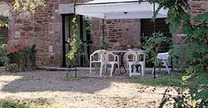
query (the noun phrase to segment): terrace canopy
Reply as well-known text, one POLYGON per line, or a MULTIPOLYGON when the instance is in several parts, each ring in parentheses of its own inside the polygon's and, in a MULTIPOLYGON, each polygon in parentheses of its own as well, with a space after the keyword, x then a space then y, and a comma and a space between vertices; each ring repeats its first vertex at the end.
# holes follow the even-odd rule
MULTIPOLYGON (((154 16, 154 12, 158 7, 160 5, 147 2, 139 2, 139 0, 95 0, 93 1, 88 2, 81 4, 76 4, 75 7, 75 13, 79 15, 83 15, 85 16, 98 18, 105 19, 139 19, 152 18, 153 14, 154 16)), ((158 13, 157 18, 166 18, 167 16, 168 9, 161 9, 158 13)))

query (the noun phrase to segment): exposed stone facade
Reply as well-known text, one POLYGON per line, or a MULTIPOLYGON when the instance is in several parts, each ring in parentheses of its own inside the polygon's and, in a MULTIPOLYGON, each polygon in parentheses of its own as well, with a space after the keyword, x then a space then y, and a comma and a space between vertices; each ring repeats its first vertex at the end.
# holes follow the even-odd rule
MULTIPOLYGON (((71 0, 46 0, 46 7, 39 7, 34 14, 24 13, 20 13, 12 12, 9 34, 9 44, 11 45, 15 43, 26 44, 26 45, 31 44, 36 44, 38 50, 37 55, 37 66, 41 67, 44 66, 62 66, 63 53, 62 48, 62 18, 58 11, 59 4, 66 4, 72 2, 71 0)), ((140 20, 136 19, 130 20, 104 20, 104 35, 105 40, 109 43, 109 49, 126 49, 128 44, 135 48, 140 48, 141 28, 141 24, 140 20)), ((92 23, 93 27, 93 33, 92 31, 93 39, 93 50, 97 50, 101 42, 101 38, 99 38, 103 36, 103 23, 101 19, 93 19, 92 23)), ((194 16, 208 11, 208 0, 190 0, 189 3, 191 7, 190 13, 194 16)), ((84 0, 78 0, 81 4, 84 0)))
POLYGON ((190 11, 190 12, 192 16, 193 17, 198 16, 196 15, 201 14, 207 12, 208 12, 208 0, 189 0, 189 4, 191 8, 190 11))
MULTIPOLYGON (((12 12, 10 27, 9 36, 9 44, 11 45, 19 43, 20 44, 26 44, 24 45, 32 44, 36 44, 37 50, 37 64, 39 67, 46 66, 61 66, 62 62, 62 25, 61 16, 58 11, 59 0, 50 0, 46 0, 46 6, 44 7, 39 7, 34 14, 26 13, 22 13, 12 12)), ((61 0, 60 0, 62 3, 65 1, 61 0)))
MULTIPOLYGON (((9 39, 8 44, 11 46, 15 44, 25 44, 23 45, 35 44, 37 49, 37 56, 36 58, 37 62, 36 62, 38 67, 49 66, 62 66, 63 57, 62 44, 62 18, 58 11, 59 4, 68 4, 74 2, 71 0, 45 0, 45 5, 44 7, 40 7, 36 9, 35 13, 32 14, 28 13, 18 13, 14 11, 11 14, 10 20, 11 20, 10 24, 9 35, 9 39)), ((79 3, 84 2, 84 0, 78 0, 79 3)))
POLYGON ((141 24, 139 19, 134 19, 128 20, 122 19, 113 20, 109 20, 93 19, 93 24, 92 22, 93 27, 92 32, 93 30, 93 49, 98 49, 101 43, 103 36, 104 38, 104 39, 109 45, 108 51, 109 50, 122 49, 126 49, 127 47, 127 45, 129 45, 133 48, 139 48, 140 46, 140 37, 141 27, 140 29, 141 24), (104 29, 102 28, 104 27, 104 29), (103 25, 104 23, 104 26, 103 25), (104 31, 104 34, 103 32, 104 31))

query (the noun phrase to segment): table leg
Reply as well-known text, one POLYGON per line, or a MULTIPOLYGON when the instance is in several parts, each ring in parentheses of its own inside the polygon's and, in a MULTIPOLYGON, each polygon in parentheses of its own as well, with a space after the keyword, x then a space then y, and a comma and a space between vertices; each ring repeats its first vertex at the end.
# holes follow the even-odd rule
MULTIPOLYGON (((124 59, 123 58, 125 53, 120 53, 119 56, 120 54, 120 70, 121 68, 122 66, 124 70, 126 73, 127 71, 124 65, 124 59)), ((121 69, 120 72, 122 75, 123 73, 121 71, 121 69)))
MULTIPOLYGON (((122 66, 126 73, 127 71, 124 65, 120 65, 120 69, 122 66)), ((123 74, 121 70, 120 72, 122 74, 123 74)))

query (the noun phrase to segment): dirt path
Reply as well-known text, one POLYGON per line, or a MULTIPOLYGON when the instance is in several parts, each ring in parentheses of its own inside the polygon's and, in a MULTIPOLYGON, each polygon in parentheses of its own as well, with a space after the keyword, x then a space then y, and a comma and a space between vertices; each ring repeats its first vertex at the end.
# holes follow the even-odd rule
MULTIPOLYGON (((154 108, 158 107, 159 103, 161 102, 162 94, 165 88, 159 87, 154 91, 154 87, 143 85, 136 83, 138 78, 142 77, 130 77, 125 74, 120 75, 120 74, 115 73, 115 75, 111 77, 108 75, 104 75, 104 78, 100 79, 97 75, 99 74, 90 75, 89 77, 89 72, 86 71, 78 72, 78 78, 71 77, 70 79, 64 81, 64 77, 67 73, 63 71, 42 71, 38 70, 38 71, 19 73, 10 74, 6 74, 0 73, 0 99, 7 99, 29 101, 33 102, 54 104, 63 106, 68 107, 83 108, 154 108)), ((70 76, 74 76, 71 73, 70 76)))

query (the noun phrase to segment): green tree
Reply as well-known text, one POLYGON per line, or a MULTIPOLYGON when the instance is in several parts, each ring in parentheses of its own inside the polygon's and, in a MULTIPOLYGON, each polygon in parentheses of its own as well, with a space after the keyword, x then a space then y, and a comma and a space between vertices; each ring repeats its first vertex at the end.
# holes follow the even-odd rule
MULTIPOLYGON (((180 92, 181 95, 180 95, 176 97, 172 97, 175 102, 174 106, 177 107, 208 107, 208 76, 207 72, 208 62, 208 46, 207 42, 208 38, 208 12, 206 12, 193 18, 191 16, 188 10, 190 8, 187 0, 151 0, 151 2, 154 2, 159 4, 159 8, 157 9, 156 14, 163 6, 163 8, 167 8, 169 9, 168 14, 166 21, 169 25, 169 28, 172 34, 178 31, 181 26, 182 28, 182 32, 187 35, 184 41, 185 47, 180 45, 176 45, 178 46, 173 49, 175 56, 179 56, 179 53, 185 57, 186 58, 180 61, 184 62, 186 67, 183 67, 186 71, 184 75, 181 79, 182 81, 182 85, 189 90, 187 96, 184 92, 180 92), (177 52, 181 49, 185 50, 182 52, 177 52)), ((168 100, 164 98, 164 100, 161 104, 161 107, 168 100)), ((183 87, 181 90, 183 91, 183 87)))
MULTIPOLYGON (((21 12, 23 11, 34 12, 37 7, 40 6, 44 6, 44 0, 1 0, 0 3, 1 4, 11 4, 16 11, 21 12)), ((4 26, 7 27, 8 27, 8 18, 1 15, 0 16, 0 27, 4 26)), ((4 10, 4 12, 6 12, 9 10, 4 10)))

